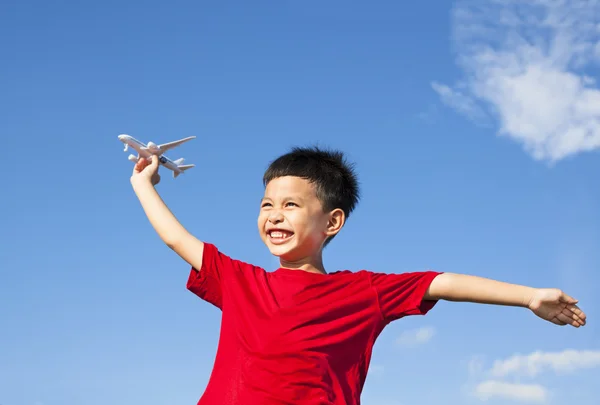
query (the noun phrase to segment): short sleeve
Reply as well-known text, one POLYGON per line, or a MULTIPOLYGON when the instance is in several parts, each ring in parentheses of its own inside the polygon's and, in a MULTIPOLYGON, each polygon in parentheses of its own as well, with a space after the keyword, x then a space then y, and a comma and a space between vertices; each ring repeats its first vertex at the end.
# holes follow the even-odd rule
POLYGON ((221 282, 224 274, 233 266, 233 260, 222 253, 212 244, 205 242, 203 248, 202 267, 199 269, 191 268, 186 287, 190 291, 202 299, 221 309, 223 298, 221 282))
POLYGON ((381 313, 385 322, 387 323, 405 316, 418 315, 424 315, 435 306, 438 300, 422 300, 433 279, 441 273, 432 271, 426 271, 424 272, 413 272, 397 274, 375 273, 371 273, 371 285, 375 289, 381 313))

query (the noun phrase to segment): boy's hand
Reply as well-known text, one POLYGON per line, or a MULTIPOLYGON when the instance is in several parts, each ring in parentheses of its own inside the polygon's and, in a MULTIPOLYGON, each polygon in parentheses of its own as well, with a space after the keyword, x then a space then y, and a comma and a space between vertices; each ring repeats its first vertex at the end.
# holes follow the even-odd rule
POLYGON ((160 182, 160 176, 158 172, 158 158, 153 154, 150 161, 144 158, 140 158, 135 164, 131 178, 131 183, 142 182, 150 182, 154 186, 160 182))
POLYGON ((575 327, 579 327, 586 324, 586 314, 575 304, 579 301, 556 289, 537 289, 533 295, 527 307, 539 317, 558 325, 571 325, 575 327))

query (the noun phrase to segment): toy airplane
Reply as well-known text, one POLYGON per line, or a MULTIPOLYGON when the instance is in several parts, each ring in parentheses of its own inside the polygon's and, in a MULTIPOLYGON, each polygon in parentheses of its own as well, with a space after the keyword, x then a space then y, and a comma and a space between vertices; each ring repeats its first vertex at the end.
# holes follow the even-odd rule
POLYGON ((124 151, 127 151, 130 146, 138 152, 138 156, 131 154, 127 157, 129 161, 136 162, 141 158, 145 158, 150 159, 152 155, 156 155, 159 159, 159 163, 165 167, 173 171, 173 178, 175 178, 186 170, 196 166, 192 164, 183 165, 184 157, 173 161, 165 156, 164 155, 165 152, 182 144, 183 143, 195 138, 195 136, 188 137, 183 139, 159 145, 150 142, 146 145, 131 136, 125 134, 121 134, 117 138, 125 144, 124 151))

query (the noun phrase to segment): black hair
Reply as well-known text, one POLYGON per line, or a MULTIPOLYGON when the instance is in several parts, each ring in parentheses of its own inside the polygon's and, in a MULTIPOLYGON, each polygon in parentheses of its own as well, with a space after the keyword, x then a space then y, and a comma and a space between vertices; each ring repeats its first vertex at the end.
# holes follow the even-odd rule
MULTIPOLYGON (((326 212, 338 208, 342 209, 347 219, 355 208, 360 198, 359 184, 354 169, 354 164, 347 162, 342 152, 338 150, 330 150, 322 149, 316 146, 309 147, 293 147, 291 151, 273 160, 263 175, 263 185, 265 186, 272 180, 279 177, 292 176, 303 178, 312 183, 315 187, 317 196, 326 212)), ((332 236, 327 242, 331 242, 332 236)))

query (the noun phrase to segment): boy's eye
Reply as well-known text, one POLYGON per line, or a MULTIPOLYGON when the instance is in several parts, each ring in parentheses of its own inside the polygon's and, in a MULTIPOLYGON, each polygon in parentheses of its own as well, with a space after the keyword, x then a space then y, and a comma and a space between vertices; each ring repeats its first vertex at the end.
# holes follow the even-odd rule
POLYGON ((260 206, 262 207, 266 207, 272 205, 269 203, 264 203, 260 206))
POLYGON ((292 202, 288 202, 287 204, 286 202, 286 206, 297 206, 297 204, 292 202))

